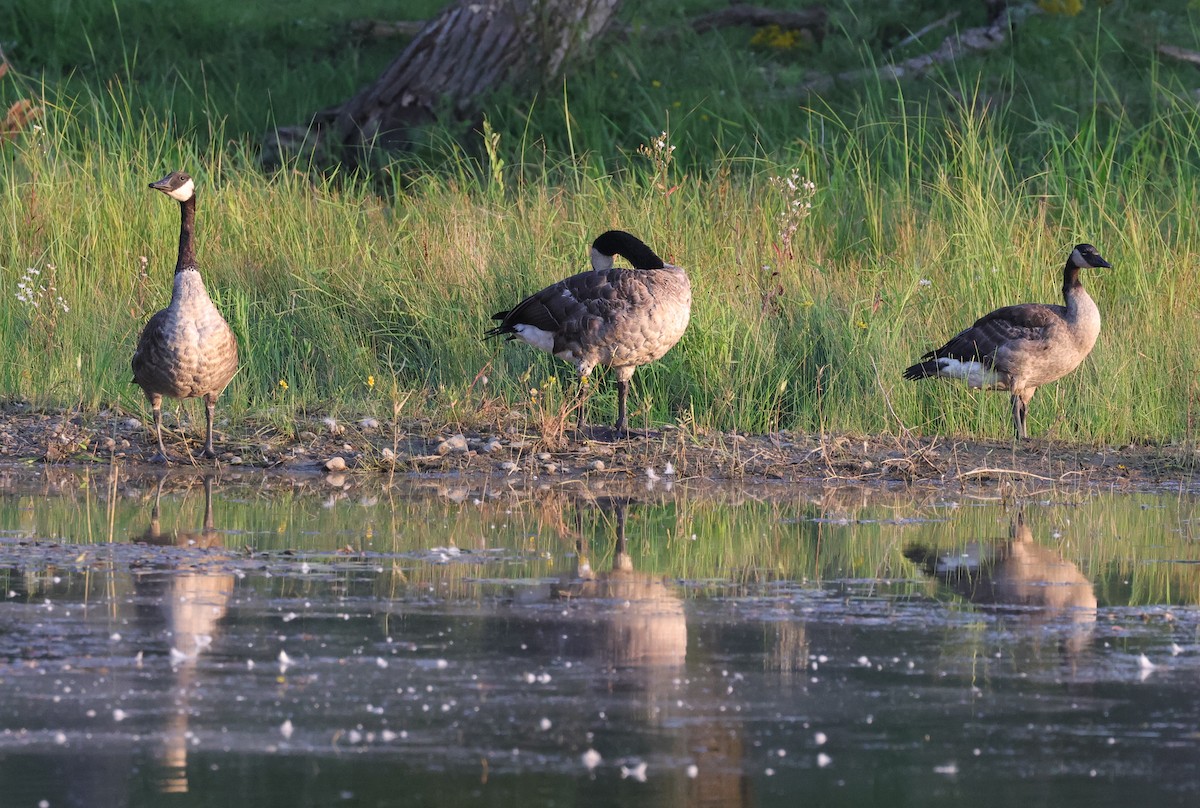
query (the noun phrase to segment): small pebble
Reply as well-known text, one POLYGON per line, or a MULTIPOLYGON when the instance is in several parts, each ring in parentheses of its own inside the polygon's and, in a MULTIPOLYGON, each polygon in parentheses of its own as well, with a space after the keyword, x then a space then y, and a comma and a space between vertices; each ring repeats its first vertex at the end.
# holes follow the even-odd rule
POLYGON ((396 454, 391 448, 385 448, 381 450, 381 455, 384 460, 388 462, 394 462, 396 459, 396 454))
POLYGON ((499 464, 499 469, 505 472, 510 473, 515 471, 519 468, 517 463, 510 461, 505 461, 499 464))
POLYGON ((340 456, 336 456, 331 458, 324 464, 324 468, 329 472, 344 471, 347 467, 346 460, 340 456))
POLYGON ((588 470, 593 471, 602 471, 606 468, 606 464, 601 460, 598 459, 591 462, 588 466, 588 470))
POLYGON ((436 453, 443 456, 452 453, 459 454, 467 452, 469 448, 468 440, 462 434, 457 434, 441 442, 436 449, 436 453))

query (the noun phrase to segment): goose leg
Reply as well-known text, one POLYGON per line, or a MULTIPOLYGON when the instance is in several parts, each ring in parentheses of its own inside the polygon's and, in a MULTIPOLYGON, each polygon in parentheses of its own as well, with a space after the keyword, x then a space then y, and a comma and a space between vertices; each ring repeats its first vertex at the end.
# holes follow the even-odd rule
POLYGON ((211 395, 204 396, 206 411, 206 439, 203 452, 203 456, 210 459, 216 458, 217 454, 214 448, 213 441, 213 428, 216 397, 211 395))
POLYGON ((165 464, 170 462, 164 446, 162 435, 162 396, 157 394, 148 396, 152 409, 155 428, 158 446, 158 453, 148 458, 148 462, 165 464))
POLYGON ((586 375, 581 375, 579 379, 578 390, 578 403, 577 428, 580 438, 584 438, 584 433, 586 426, 586 406, 588 398, 589 388, 589 377, 586 375))
POLYGON ((627 416, 627 403, 629 384, 629 380, 617 379, 618 401, 618 417, 615 426, 615 430, 619 433, 624 434, 628 433, 627 416))
POLYGON ((619 437, 627 437, 629 433, 628 427, 627 406, 630 383, 635 367, 622 367, 617 369, 618 411, 618 416, 615 429, 619 437))
POLYGON ((1028 403, 1032 399, 1035 389, 1012 393, 1011 397, 1014 426, 1017 440, 1028 439, 1027 422, 1028 403))

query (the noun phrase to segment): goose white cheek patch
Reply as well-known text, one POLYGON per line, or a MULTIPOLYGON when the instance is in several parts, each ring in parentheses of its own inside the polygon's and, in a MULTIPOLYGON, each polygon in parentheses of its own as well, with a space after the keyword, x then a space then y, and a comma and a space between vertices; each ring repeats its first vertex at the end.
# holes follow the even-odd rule
POLYGON ((169 196, 178 201, 184 202, 192 198, 194 194, 194 180, 188 179, 185 183, 177 188, 167 192, 169 196))

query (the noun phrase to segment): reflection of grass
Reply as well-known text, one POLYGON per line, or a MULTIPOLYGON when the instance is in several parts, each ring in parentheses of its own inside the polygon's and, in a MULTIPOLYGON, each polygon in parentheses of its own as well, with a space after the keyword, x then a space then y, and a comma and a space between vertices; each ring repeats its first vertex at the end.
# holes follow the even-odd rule
MULTIPOLYGON (((271 563, 292 563, 283 550, 305 555, 315 573, 343 578, 346 586, 384 598, 475 599, 498 594, 505 579, 541 580, 574 573, 577 539, 584 538, 593 570, 612 569, 615 516, 599 507, 557 496, 531 501, 507 495, 477 502, 469 489, 443 491, 441 496, 416 496, 399 492, 257 495, 250 489, 218 485, 213 514, 225 548, 206 552, 246 560, 248 550, 271 563), (453 546, 464 552, 447 563, 438 563, 431 550, 453 546)), ((776 583, 814 587, 830 581, 854 580, 861 591, 932 592, 934 588, 901 552, 918 543, 948 552, 974 541, 1007 539, 1012 511, 998 504, 945 505, 836 489, 783 502, 728 501, 679 498, 630 507, 626 534, 635 569, 685 583, 680 596, 770 593, 776 583)), ((1025 507, 1034 540, 1060 555, 1094 582, 1100 604, 1200 603, 1200 554, 1195 541, 1200 508, 1192 498, 1110 495, 1025 507)), ((103 548, 111 534, 118 543, 141 537, 148 525, 153 491, 129 490, 114 501, 103 487, 62 485, 59 496, 0 497, 0 529, 10 538, 53 540, 103 548)), ((203 497, 199 486, 164 493, 161 520, 164 533, 196 530, 202 521, 203 497)), ((302 596, 307 585, 301 575, 254 582, 284 596, 302 596)), ((38 576, 38 553, 30 550, 26 572, 38 576)))

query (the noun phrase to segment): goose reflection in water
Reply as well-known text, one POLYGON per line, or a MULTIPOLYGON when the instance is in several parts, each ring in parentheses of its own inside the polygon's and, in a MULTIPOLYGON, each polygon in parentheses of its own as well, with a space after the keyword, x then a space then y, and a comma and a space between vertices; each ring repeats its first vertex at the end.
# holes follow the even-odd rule
POLYGON ((684 664, 687 648, 687 628, 683 603, 677 590, 663 576, 635 570, 632 557, 628 550, 626 536, 628 502, 620 499, 601 499, 596 503, 615 518, 615 537, 612 570, 597 573, 591 568, 588 542, 581 533, 577 541, 577 563, 573 575, 552 586, 551 596, 570 602, 572 618, 578 628, 582 620, 589 619, 594 631, 575 631, 571 634, 586 645, 572 643, 569 650, 602 657, 612 667, 678 667, 684 664))
POLYGON ((913 546, 904 551, 905 556, 922 567, 925 573, 934 576, 970 602, 1000 611, 1021 614, 1027 622, 1037 625, 1054 621, 1066 621, 1078 628, 1067 641, 1067 650, 1075 654, 1086 646, 1096 620, 1097 600, 1092 582, 1077 567, 1054 550, 1036 543, 1021 511, 1010 523, 1010 537, 968 543, 961 551, 940 551, 926 546, 913 546))
MULTIPOLYGON (((653 724, 662 725, 673 719, 683 728, 673 739, 671 756, 695 763, 694 777, 680 773, 672 779, 676 805, 731 807, 755 804, 752 780, 744 774, 745 740, 741 719, 695 693, 723 694, 728 686, 718 671, 702 665, 687 673, 693 684, 711 677, 710 686, 693 691, 685 707, 677 692, 686 662, 689 636, 684 603, 679 589, 664 575, 637 570, 625 535, 629 509, 643 507, 623 497, 603 497, 592 500, 614 527, 612 569, 597 571, 591 566, 591 546, 582 527, 582 513, 576 509, 576 568, 552 586, 551 595, 564 603, 567 622, 557 624, 569 656, 582 659, 597 658, 612 669, 630 675, 626 681, 645 694, 646 718, 653 724)), ((628 695, 630 690, 614 688, 628 695)))
MULTIPOLYGON (((134 582, 140 596, 149 596, 155 606, 141 614, 146 622, 164 622, 169 641, 173 680, 170 695, 173 702, 163 735, 160 758, 165 770, 159 785, 163 793, 186 793, 188 789, 188 724, 191 698, 197 687, 197 665, 200 657, 212 644, 234 588, 234 575, 224 571, 207 571, 200 565, 180 572, 176 563, 169 570, 159 569, 137 573, 134 582)), ((201 530, 163 532, 160 517, 160 502, 165 475, 159 481, 149 527, 139 540, 157 546, 218 550, 223 546, 222 535, 214 528, 212 502, 213 476, 207 474, 203 480, 205 501, 203 523, 201 530)), ((211 562, 224 559, 224 555, 207 553, 196 560, 211 562)))

